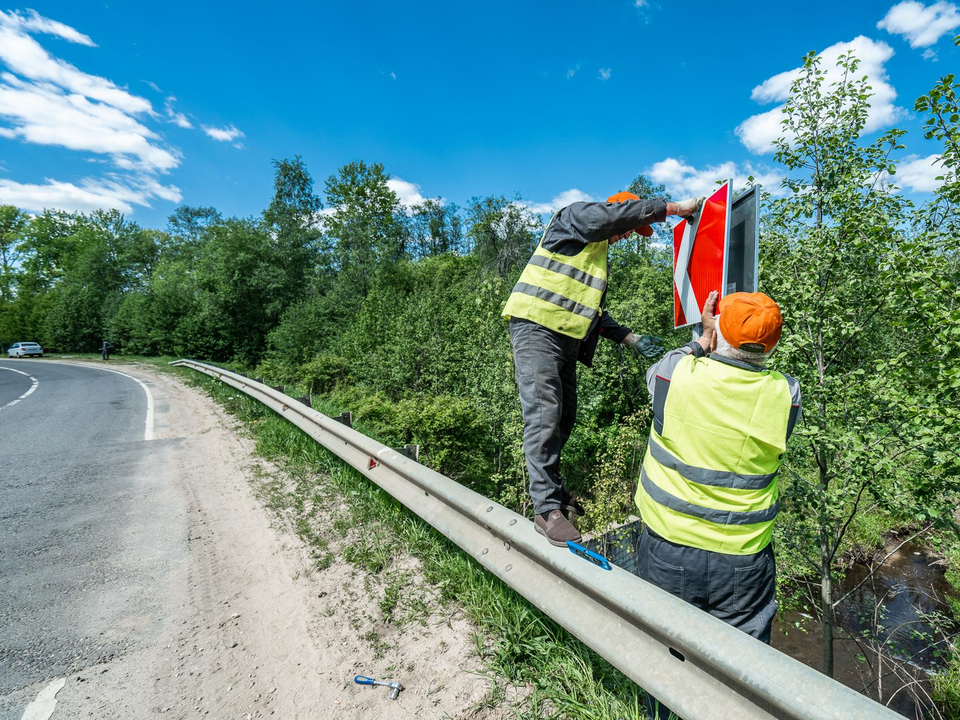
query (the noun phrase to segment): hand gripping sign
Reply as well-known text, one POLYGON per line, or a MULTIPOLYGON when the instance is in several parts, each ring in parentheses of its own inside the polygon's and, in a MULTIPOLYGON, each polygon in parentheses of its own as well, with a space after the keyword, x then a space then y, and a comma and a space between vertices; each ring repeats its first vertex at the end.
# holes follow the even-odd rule
POLYGON ((723 294, 727 289, 727 260, 730 230, 730 182, 725 182, 719 189, 706 199, 698 217, 682 221, 674 227, 674 292, 675 328, 689 326, 700 322, 702 308, 710 292, 716 290, 723 294))

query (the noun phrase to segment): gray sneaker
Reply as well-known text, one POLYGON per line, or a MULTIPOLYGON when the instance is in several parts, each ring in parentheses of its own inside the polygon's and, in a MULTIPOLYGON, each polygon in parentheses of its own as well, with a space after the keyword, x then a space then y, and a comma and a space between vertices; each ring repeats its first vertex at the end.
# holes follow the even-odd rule
POLYGON ((564 547, 568 541, 577 542, 581 540, 580 532, 564 515, 560 509, 551 511, 546 522, 538 513, 534 521, 537 532, 545 536, 548 541, 555 546, 564 547))

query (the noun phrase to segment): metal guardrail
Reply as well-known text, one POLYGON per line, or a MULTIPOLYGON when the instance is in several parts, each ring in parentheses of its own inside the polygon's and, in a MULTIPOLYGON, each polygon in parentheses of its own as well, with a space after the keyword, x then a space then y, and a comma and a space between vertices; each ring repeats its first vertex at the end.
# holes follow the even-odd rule
POLYGON ((249 395, 277 412, 398 500, 638 684, 687 720, 736 720, 780 718, 811 720, 893 720, 902 716, 617 567, 608 572, 546 542, 528 519, 276 390, 244 376, 204 363, 182 359, 171 364, 201 371, 249 395))

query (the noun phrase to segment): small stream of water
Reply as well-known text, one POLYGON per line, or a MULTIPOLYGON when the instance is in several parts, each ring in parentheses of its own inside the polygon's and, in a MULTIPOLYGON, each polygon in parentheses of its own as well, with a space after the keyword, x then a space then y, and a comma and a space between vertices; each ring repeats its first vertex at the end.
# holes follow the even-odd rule
MULTIPOLYGON (((907 544, 894 553, 872 577, 861 584, 871 570, 863 564, 853 565, 835 591, 835 598, 851 593, 837 608, 837 637, 835 641, 835 676, 838 681, 883 703, 906 717, 921 720, 938 717, 931 708, 929 674, 940 670, 946 661, 944 634, 955 630, 946 601, 950 589, 941 567, 918 546, 907 544)), ((821 668, 822 638, 815 610, 789 613, 774 621, 772 646, 815 669, 821 668)), ((637 569, 636 549, 641 526, 638 521, 620 528, 608 535, 589 542, 587 546, 604 555, 612 562, 635 574, 637 569)), ((811 589, 814 597, 820 597, 818 584, 811 589)), ((900 541, 893 541, 884 554, 892 551, 900 541)))

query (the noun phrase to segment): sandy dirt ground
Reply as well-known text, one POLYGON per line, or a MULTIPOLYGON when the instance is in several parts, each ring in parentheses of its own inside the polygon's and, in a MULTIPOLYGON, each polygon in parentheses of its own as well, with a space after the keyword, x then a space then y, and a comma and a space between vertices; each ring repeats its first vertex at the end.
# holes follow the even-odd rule
POLYGON ((377 597, 363 573, 338 557, 334 541, 332 565, 318 572, 306 546, 256 496, 257 478, 277 471, 253 454, 252 442, 212 400, 170 374, 139 365, 116 367, 148 383, 157 403, 155 439, 179 439, 169 456, 165 473, 182 498, 189 530, 186 558, 159 583, 157 592, 168 594, 169 617, 156 618, 159 628, 152 646, 136 648, 110 662, 68 677, 53 717, 135 718, 160 716, 174 718, 429 718, 500 717, 507 709, 480 707, 491 683, 482 675, 470 624, 453 609, 432 609, 422 620, 398 630, 383 623, 374 642, 364 638, 365 628, 356 629, 355 617, 376 621, 381 615, 377 597), (397 700, 389 700, 389 688, 354 685, 354 674, 401 681, 405 688, 397 700), (391 644, 392 652, 383 653, 383 643, 391 644))

